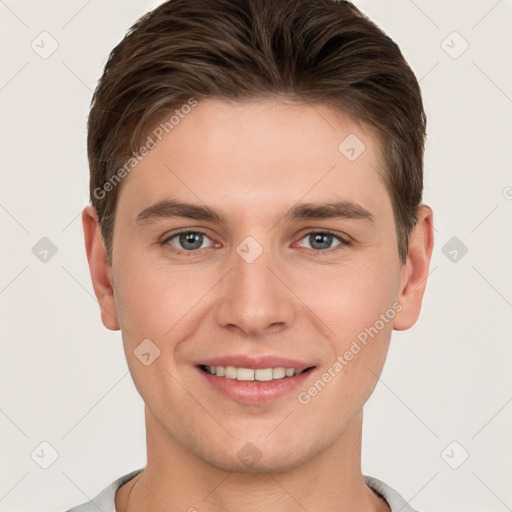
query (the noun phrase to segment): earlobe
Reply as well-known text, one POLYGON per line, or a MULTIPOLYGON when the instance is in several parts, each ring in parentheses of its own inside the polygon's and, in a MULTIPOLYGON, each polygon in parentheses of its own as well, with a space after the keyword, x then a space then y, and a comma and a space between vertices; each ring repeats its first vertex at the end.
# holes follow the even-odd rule
POLYGON ((433 214, 430 207, 423 205, 419 208, 417 222, 410 234, 407 258, 403 268, 399 294, 397 299, 403 308, 396 316, 393 326, 394 330, 405 330, 413 326, 419 317, 422 301, 426 286, 433 247, 433 214))
POLYGON ((83 211, 82 216, 82 221, 87 257, 94 291, 100 307, 102 321, 106 328, 112 330, 120 330, 119 326, 112 283, 111 267, 109 263, 105 247, 101 235, 99 220, 95 208, 91 206, 87 206, 83 211))

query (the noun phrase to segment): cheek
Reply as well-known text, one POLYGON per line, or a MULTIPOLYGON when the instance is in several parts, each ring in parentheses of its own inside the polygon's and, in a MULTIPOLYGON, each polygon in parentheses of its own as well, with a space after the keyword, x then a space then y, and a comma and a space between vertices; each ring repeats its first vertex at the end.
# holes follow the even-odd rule
POLYGON ((362 407, 373 391, 383 367, 391 338, 393 320, 400 306, 395 302, 398 274, 383 275, 376 267, 365 266, 357 268, 353 267, 324 282, 323 293, 319 295, 314 307, 330 330, 328 341, 330 345, 329 356, 324 361, 322 371, 310 389, 303 390, 303 394, 299 398, 300 403, 310 405, 318 414, 311 415, 325 418, 324 411, 329 410, 335 411, 334 420, 340 428, 362 407), (337 416, 340 411, 344 413, 337 416))
POLYGON ((170 271, 169 267, 154 266, 135 260, 123 262, 116 274, 116 302, 119 319, 129 336, 139 336, 158 339, 163 338, 181 318, 185 317, 194 307, 208 289, 208 284, 189 271, 170 271))
MULTIPOLYGON (((341 265, 324 276, 318 276, 314 281, 314 286, 309 287, 307 292, 319 315, 332 330, 334 338, 341 341, 341 349, 348 339, 354 338, 364 329, 372 327, 388 310, 392 310, 388 316, 394 314, 393 305, 396 300, 400 277, 400 270, 398 266, 388 265, 384 262, 368 262, 366 263, 354 263, 341 265)), ((386 324, 385 329, 379 321, 380 330, 390 333, 392 328, 386 324)))

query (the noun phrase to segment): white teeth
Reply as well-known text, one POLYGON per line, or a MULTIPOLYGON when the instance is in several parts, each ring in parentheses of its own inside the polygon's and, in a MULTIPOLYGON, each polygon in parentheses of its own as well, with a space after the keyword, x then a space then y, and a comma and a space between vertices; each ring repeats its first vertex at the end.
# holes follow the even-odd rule
POLYGON ((280 379, 285 377, 286 373, 286 369, 283 367, 272 368, 272 378, 275 379, 280 379))
POLYGON ((259 369, 255 370, 255 380, 260 381, 271 381, 272 379, 272 368, 269 368, 265 369, 259 369))
POLYGON ((255 377, 255 369, 239 368, 237 370, 237 377, 236 375, 237 380, 242 381, 254 381, 255 377))
POLYGON ((304 369, 297 370, 293 368, 288 368, 282 367, 258 369, 240 368, 229 366, 204 366, 207 372, 218 377, 223 377, 240 381, 268 381, 281 379, 287 377, 291 377, 303 373, 304 369))
POLYGON ((232 366, 226 366, 225 369, 224 375, 226 378, 235 379, 237 378, 237 368, 232 366))

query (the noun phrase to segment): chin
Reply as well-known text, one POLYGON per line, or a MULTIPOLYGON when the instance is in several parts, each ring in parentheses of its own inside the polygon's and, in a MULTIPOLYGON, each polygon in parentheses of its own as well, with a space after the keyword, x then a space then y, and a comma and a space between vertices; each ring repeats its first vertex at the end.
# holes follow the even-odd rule
POLYGON ((307 459, 307 457, 301 458, 297 458, 297 454, 287 454, 279 456, 262 457, 258 460, 253 462, 244 462, 236 458, 226 456, 209 456, 203 460, 213 466, 224 471, 245 474, 275 474, 287 472, 297 467, 307 459))
POLYGON ((196 455, 204 461, 214 467, 225 471, 246 474, 276 474, 291 471, 321 453, 326 447, 315 444, 308 446, 308 442, 302 442, 297 446, 282 439, 276 438, 274 443, 265 440, 242 443, 234 442, 230 445, 221 446, 217 445, 213 451, 202 446, 202 453, 196 450, 196 455))

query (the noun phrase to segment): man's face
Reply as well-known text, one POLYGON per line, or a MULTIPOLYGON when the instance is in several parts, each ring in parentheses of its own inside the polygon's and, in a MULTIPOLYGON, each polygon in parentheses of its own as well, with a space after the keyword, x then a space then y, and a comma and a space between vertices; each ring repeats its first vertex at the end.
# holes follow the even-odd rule
POLYGON ((136 167, 121 186, 114 230, 112 274, 117 318, 121 326, 127 359, 135 384, 145 402, 148 421, 202 459, 226 470, 250 471, 250 457, 262 471, 289 470, 334 444, 354 419, 373 390, 385 360, 393 324, 393 314, 401 307, 395 302, 406 277, 399 260, 392 205, 379 171, 378 141, 366 127, 324 106, 294 105, 271 101, 232 104, 216 100, 201 101, 136 167), (307 369, 302 374, 265 381, 243 381, 206 373, 203 365, 248 368, 238 372, 238 378, 282 377, 282 368, 307 369), (172 216, 170 205, 150 208, 167 200, 218 211, 222 218, 172 216), (340 202, 337 216, 311 215, 314 208, 340 202))

